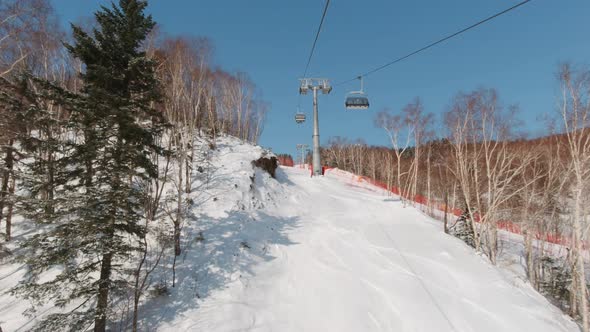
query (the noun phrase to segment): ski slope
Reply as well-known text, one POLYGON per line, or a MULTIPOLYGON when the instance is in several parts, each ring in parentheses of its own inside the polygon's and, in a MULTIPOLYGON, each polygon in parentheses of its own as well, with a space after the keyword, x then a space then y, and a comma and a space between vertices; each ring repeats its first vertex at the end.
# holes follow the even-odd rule
MULTIPOLYGON (((431 219, 412 207, 405 207, 394 197, 348 173, 332 170, 324 177, 310 178, 309 171, 296 168, 279 168, 276 180, 260 169, 254 168, 250 163, 266 153, 262 148, 244 143, 232 137, 219 137, 215 149, 209 150, 207 141, 199 143, 208 162, 196 162, 194 169, 205 164, 203 173, 197 171, 192 180, 196 189, 186 198, 192 202, 182 236, 182 254, 175 262, 173 254, 164 257, 150 279, 151 285, 141 301, 139 331, 339 331, 448 331, 452 332, 475 331, 579 331, 576 324, 514 274, 494 266, 459 240, 443 233, 441 223, 431 219), (158 285, 165 285, 165 293, 152 292, 158 285), (171 272, 176 263, 174 288, 171 272)), ((0 265, 0 325, 3 331, 27 331, 48 314, 65 310, 47 303, 29 317, 24 313, 30 305, 26 300, 10 295, 9 290, 25 277, 26 268, 22 264, 6 262, 0 265)), ((19 216, 15 225, 15 241, 9 249, 16 252, 19 240, 35 228, 19 216)), ((110 330, 119 332, 120 321, 113 317, 110 330)))
POLYGON ((277 175, 282 186, 280 198, 276 204, 268 204, 257 213, 252 224, 260 224, 243 237, 249 240, 243 255, 235 259, 242 260, 225 286, 217 287, 201 299, 153 325, 159 331, 453 331, 536 331, 578 331, 577 325, 521 280, 502 272, 457 239, 443 233, 440 224, 411 207, 405 207, 395 198, 334 174, 311 179, 308 171, 295 168, 281 168, 277 175), (267 259, 258 259, 247 253, 262 248, 267 259), (288 220, 291 226, 275 230, 281 220, 288 220))

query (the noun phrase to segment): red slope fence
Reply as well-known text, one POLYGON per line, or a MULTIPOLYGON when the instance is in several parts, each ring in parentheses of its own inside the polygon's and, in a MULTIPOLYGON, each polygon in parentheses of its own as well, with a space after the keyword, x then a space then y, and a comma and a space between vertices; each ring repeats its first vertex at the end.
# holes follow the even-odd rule
MULTIPOLYGON (((323 168, 326 170, 344 175, 350 176, 353 181, 365 182, 399 196, 401 196, 399 187, 389 186, 384 183, 375 180, 365 176, 359 176, 352 173, 340 170, 341 169, 326 167, 323 168)), ((405 198, 407 199, 421 205, 441 211, 443 213, 447 212, 457 217, 461 216, 464 212, 463 210, 458 208, 445 206, 445 204, 434 200, 428 201, 427 197, 418 194, 411 198, 405 198)), ((571 238, 550 232, 536 232, 535 239, 537 240, 570 247, 571 243, 571 238)), ((523 235, 523 230, 519 224, 506 220, 501 220, 497 222, 498 229, 500 229, 514 234, 523 235)), ((475 214, 474 218, 476 222, 481 222, 479 215, 475 214)))
POLYGON ((277 154, 277 159, 280 165, 285 166, 292 167, 294 166, 294 162, 291 156, 282 154, 278 155, 277 154))

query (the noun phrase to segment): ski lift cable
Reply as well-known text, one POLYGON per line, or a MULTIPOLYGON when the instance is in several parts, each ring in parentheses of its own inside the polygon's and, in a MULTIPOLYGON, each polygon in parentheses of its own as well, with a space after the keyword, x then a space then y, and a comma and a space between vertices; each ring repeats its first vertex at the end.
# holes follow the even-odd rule
MULTIPOLYGON (((329 6, 330 0, 327 0, 323 11, 319 26, 318 27, 316 34, 307 62, 304 73, 302 77, 306 77, 314 52, 323 24, 329 6)), ((297 109, 300 110, 301 102, 301 95, 298 95, 297 109)))
POLYGON ((478 22, 460 30, 452 34, 442 38, 423 47, 401 57, 384 64, 369 71, 363 74, 359 75, 355 75, 355 77, 351 79, 337 83, 333 86, 339 86, 351 82, 355 80, 359 77, 365 77, 376 72, 384 69, 392 65, 402 61, 412 56, 422 52, 428 49, 446 41, 481 25, 498 17, 503 15, 524 5, 532 1, 533 0, 525 0, 513 6, 501 11, 478 22))
POLYGON ((327 12, 330 2, 330 0, 327 0, 324 8, 320 23, 318 27, 314 41, 308 58, 304 73, 302 77, 306 77, 314 52, 317 43, 321 30, 324 20, 326 16, 327 12))

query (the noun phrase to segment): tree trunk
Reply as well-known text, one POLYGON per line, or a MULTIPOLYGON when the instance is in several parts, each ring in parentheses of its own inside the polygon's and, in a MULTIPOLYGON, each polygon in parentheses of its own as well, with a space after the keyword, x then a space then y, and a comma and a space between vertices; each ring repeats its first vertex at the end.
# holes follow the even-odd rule
POLYGON ((578 187, 576 191, 574 217, 574 246, 575 250, 574 255, 575 263, 575 272, 578 285, 573 288, 578 290, 579 308, 582 320, 582 327, 584 332, 590 332, 590 327, 588 313, 588 298, 584 265, 583 253, 582 232, 583 232, 581 223, 582 213, 582 191, 583 181, 579 179, 578 182, 578 187))
MULTIPOLYGON (((427 207, 430 209, 428 210, 431 215, 433 214, 434 208, 432 205, 431 194, 431 144, 428 145, 427 164, 427 207)), ((446 213, 445 215, 445 220, 446 218, 446 213)))
MULTIPOLYGON (((573 289, 571 289, 570 296, 570 316, 575 317, 577 317, 576 316, 578 312, 578 295, 576 290, 578 284, 577 280, 576 265, 576 261, 574 257, 572 260, 573 268, 572 279, 572 283, 573 289)), ((572 254, 571 251, 570 254, 572 254)))
MULTIPOLYGON (((13 212, 14 202, 11 200, 8 204, 8 212, 6 216, 5 235, 6 241, 10 241, 11 239, 12 218, 13 212)), ((9 196, 14 198, 15 186, 16 185, 14 175, 11 179, 11 183, 9 189, 9 196)))
MULTIPOLYGON (((146 259, 147 255, 147 244, 144 236, 144 245, 143 249, 142 258, 135 273, 134 301, 133 310, 132 332, 137 332, 138 322, 138 308, 141 295, 143 289, 141 289, 143 285, 140 285, 140 277, 141 271, 146 259)), ((147 222, 146 227, 147 229, 147 222)))
POLYGON ((497 265, 498 240, 498 237, 497 224, 494 218, 490 222, 490 228, 488 231, 488 244, 489 248, 490 260, 493 265, 497 265))
POLYGON ((472 208, 470 204, 466 202, 467 210, 469 217, 471 221, 471 225, 474 236, 475 248, 478 253, 481 249, 481 241, 479 233, 477 228, 476 221, 476 215, 472 208))
POLYGON ((85 185, 86 187, 90 187, 92 185, 93 171, 92 160, 86 160, 85 163, 86 172, 85 177, 85 185))
POLYGON ((175 222, 174 225, 174 238, 175 252, 175 256, 179 256, 181 254, 180 237, 180 226, 179 222, 175 222))
POLYGON ((192 178, 191 174, 192 172, 194 157, 194 148, 191 142, 190 146, 189 144, 190 153, 186 160, 185 171, 185 193, 190 194, 192 191, 192 183, 191 185, 192 178))
POLYGON ((3 173, 1 186, 0 187, 0 224, 3 218, 3 212, 8 193, 8 184, 9 180, 8 177, 8 173, 9 172, 5 171, 3 173))
MULTIPOLYGON (((535 188, 533 183, 533 188, 524 192, 526 199, 523 208, 523 219, 525 228, 524 229, 525 255, 526 269, 528 278, 534 288, 538 290, 538 286, 537 282, 538 278, 538 273, 536 267, 535 249, 533 246, 533 241, 536 234, 536 225, 535 221, 539 216, 538 212, 532 212, 535 208, 532 202, 537 197, 535 188)), ((545 189, 545 193, 542 200, 546 205, 548 192, 551 188, 548 180, 545 189)), ((536 167, 536 163, 533 163, 533 167, 536 167)), ((550 175, 550 170, 547 174, 550 175)))
POLYGON ((529 280, 535 289, 537 289, 536 275, 535 271, 534 256, 532 241, 533 236, 532 235, 532 231, 528 226, 525 235, 525 253, 527 269, 527 272, 529 280))
POLYGON ((397 187, 400 198, 404 204, 405 207, 405 200, 404 195, 402 191, 401 178, 401 158, 398 153, 397 155, 396 153, 397 161, 397 187))
POLYGON ((174 238, 175 252, 175 256, 179 256, 181 254, 180 239, 180 226, 183 217, 182 213, 183 187, 183 166, 185 163, 185 151, 181 147, 178 163, 179 168, 178 172, 177 193, 177 202, 176 217, 173 222, 174 226, 174 238))
POLYGON ((106 330, 107 315, 108 303, 108 299, 110 284, 110 278, 112 267, 112 251, 104 254, 102 259, 100 276, 99 283, 99 289, 97 303, 96 308, 95 321, 94 332, 105 332, 106 330))
POLYGON ((418 175, 420 158, 418 145, 420 140, 416 139, 415 156, 415 166, 413 176, 413 181, 412 190, 411 194, 412 194, 411 198, 413 201, 418 193, 418 175))
POLYGON ((448 210, 449 198, 449 194, 447 189, 445 189, 444 194, 444 232, 448 234, 449 233, 448 228, 448 210))
MULTIPOLYGON (((5 159, 4 157, 5 168, 2 174, 2 182, 0 188, 0 223, 3 218, 3 211, 9 196, 9 184, 12 171, 14 163, 13 148, 12 149, 13 140, 10 140, 5 150, 5 159)), ((8 242, 10 236, 6 235, 7 240, 8 242)))
MULTIPOLYGON (((84 185, 88 188, 92 185, 93 179, 93 172, 94 174, 93 164, 94 160, 91 152, 86 152, 84 158, 85 172, 84 177, 85 177, 84 181, 84 185)), ((86 145, 90 146, 94 146, 94 136, 89 130, 85 130, 84 135, 84 140, 86 145)))
POLYGON ((173 263, 172 270, 173 274, 172 281, 172 287, 174 288, 176 284, 176 263, 178 255, 175 255, 173 259, 173 263))
POLYGON ((55 174, 54 159, 53 153, 49 150, 47 157, 48 166, 47 171, 47 194, 46 213, 49 215, 53 215, 54 209, 53 204, 54 206, 54 178, 55 174))

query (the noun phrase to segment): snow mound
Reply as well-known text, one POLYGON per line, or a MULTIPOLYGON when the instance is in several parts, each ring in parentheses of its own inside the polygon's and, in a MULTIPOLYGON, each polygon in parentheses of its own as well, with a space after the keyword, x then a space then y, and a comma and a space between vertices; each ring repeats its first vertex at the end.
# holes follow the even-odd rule
MULTIPOLYGON (((288 245, 292 244, 285 234, 288 229, 294 227, 294 217, 276 216, 268 212, 268 209, 278 209, 280 202, 286 199, 289 194, 288 183, 281 180, 282 172, 277 173, 278 179, 274 179, 264 170, 254 167, 252 162, 263 156, 273 155, 259 146, 250 145, 232 137, 222 137, 216 140, 214 149, 207 152, 208 165, 201 175, 197 175, 195 181, 196 190, 188 197, 195 203, 189 210, 190 219, 183 227, 183 253, 177 258, 175 287, 168 287, 162 295, 153 297, 146 302, 140 312, 143 330, 160 330, 171 322, 191 314, 195 310, 200 310, 202 303, 214 294, 221 292, 232 283, 240 283, 253 275, 253 267, 273 259, 271 247, 279 244, 288 245)), ((155 275, 170 277, 169 271, 174 263, 170 256, 155 275)), ((170 280, 166 279, 160 282, 170 285, 170 280)))

